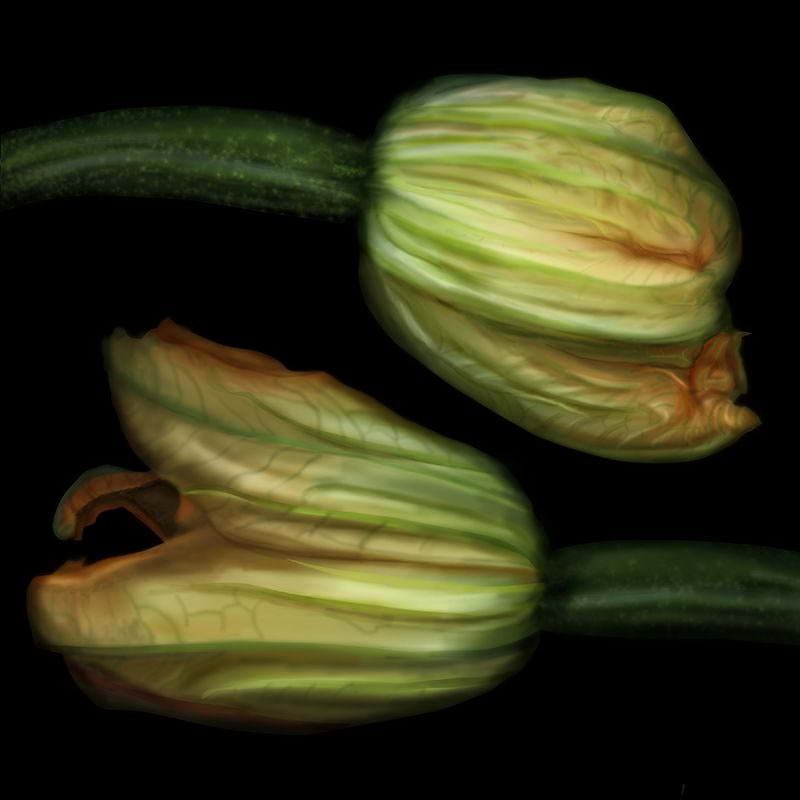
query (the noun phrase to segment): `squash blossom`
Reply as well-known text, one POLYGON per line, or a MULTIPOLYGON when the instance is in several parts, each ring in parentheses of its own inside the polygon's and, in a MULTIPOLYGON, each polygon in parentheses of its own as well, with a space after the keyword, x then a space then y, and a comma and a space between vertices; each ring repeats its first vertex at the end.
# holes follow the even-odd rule
POLYGON ((495 462, 471 448, 424 430, 322 372, 292 372, 268 356, 215 344, 169 321, 137 340, 117 330, 106 343, 106 362, 115 405, 128 442, 152 471, 140 473, 105 466, 84 474, 68 491, 55 514, 55 532, 61 539, 81 538, 82 529, 107 508, 126 507, 159 534, 164 543, 144 551, 87 565, 73 560, 52 575, 34 579, 29 592, 29 618, 39 645, 63 653, 77 683, 102 706, 143 710, 226 727, 303 733, 400 717, 448 707, 489 690, 522 667, 536 644, 535 606, 541 591, 542 539, 527 500, 495 462))
POLYGON ((741 238, 735 202, 668 108, 656 99, 582 79, 543 80, 497 76, 450 76, 399 99, 368 144, 306 121, 251 110, 184 107, 112 111, 11 133, 3 138, 4 207, 85 193, 176 197, 335 220, 359 217, 363 241, 362 286, 371 310, 395 341, 443 379, 531 433, 569 447, 613 459, 644 462, 697 460, 725 447, 760 423, 754 412, 734 402, 747 387, 740 351, 743 334, 734 327, 724 295, 740 260, 741 238))
POLYGON ((448 78, 402 99, 385 119, 375 145, 372 194, 364 215, 363 285, 372 310, 394 340, 453 386, 524 428, 554 442, 609 458, 638 461, 695 460, 726 446, 759 423, 752 411, 733 402, 747 387, 739 351, 743 333, 734 330, 723 294, 740 259, 740 230, 734 202, 667 107, 654 99, 584 80, 543 80, 504 78, 448 78))
POLYGON ((213 343, 168 320, 138 340, 117 329, 104 346, 113 399, 126 439, 150 469, 141 473, 104 465, 81 475, 55 510, 54 531, 61 539, 78 539, 103 510, 124 507, 159 534, 161 545, 87 565, 79 559, 31 582, 28 594, 29 619, 37 645, 62 654, 77 685, 100 707, 144 711, 227 728, 291 734, 315 733, 440 710, 483 694, 521 670, 533 652, 540 630, 607 636, 694 636, 800 644, 800 554, 767 548, 696 542, 609 542, 550 551, 525 496, 499 464, 475 450, 406 421, 372 399, 320 372, 293 372, 266 355, 213 343))

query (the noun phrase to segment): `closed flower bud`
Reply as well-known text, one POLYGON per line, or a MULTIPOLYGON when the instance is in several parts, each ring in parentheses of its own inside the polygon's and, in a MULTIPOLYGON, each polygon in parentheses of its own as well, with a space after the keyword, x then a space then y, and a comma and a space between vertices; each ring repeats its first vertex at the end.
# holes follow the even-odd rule
POLYGON ((529 431, 560 444, 613 459, 639 461, 698 459, 728 445, 760 422, 750 410, 733 402, 747 387, 739 351, 743 333, 734 330, 723 294, 740 260, 740 229, 733 200, 667 107, 654 99, 588 81, 469 76, 444 78, 401 100, 385 119, 375 145, 371 194, 364 220, 363 286, 374 313, 399 344, 452 385, 529 431))
POLYGON ((292 372, 265 355, 214 344, 169 321, 137 340, 117 330, 106 343, 106 360, 115 406, 128 441, 151 471, 138 473, 106 466, 84 474, 65 496, 56 513, 55 531, 62 539, 76 538, 105 508, 126 507, 156 531, 164 542, 150 549, 85 565, 75 561, 31 583, 28 616, 39 645, 63 654, 77 683, 103 707, 143 710, 218 726, 290 733, 307 733, 407 716, 447 707, 490 690, 525 664, 535 644, 544 542, 526 499, 499 465, 477 451, 407 422, 373 400, 320 372, 292 372))

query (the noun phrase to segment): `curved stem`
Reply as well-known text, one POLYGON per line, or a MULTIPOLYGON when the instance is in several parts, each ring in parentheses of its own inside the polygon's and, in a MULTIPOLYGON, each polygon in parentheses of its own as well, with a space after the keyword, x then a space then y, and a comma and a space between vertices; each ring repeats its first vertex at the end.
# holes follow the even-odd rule
POLYGON ((773 548, 722 543, 683 541, 617 541, 571 547, 554 551, 548 572, 548 587, 540 608, 542 630, 596 636, 710 638, 800 645, 800 553, 773 548))
POLYGON ((368 170, 367 144, 345 133, 322 127, 306 120, 246 109, 183 106, 141 108, 109 111, 15 131, 2 136, 2 209, 50 199, 86 195, 108 195, 189 199, 209 203, 334 220, 346 218, 360 211, 363 183, 368 170))

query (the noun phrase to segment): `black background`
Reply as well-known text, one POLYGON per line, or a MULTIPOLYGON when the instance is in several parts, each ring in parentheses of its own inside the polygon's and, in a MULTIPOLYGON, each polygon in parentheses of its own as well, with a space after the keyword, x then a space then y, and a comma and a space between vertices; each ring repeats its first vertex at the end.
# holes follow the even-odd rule
MULTIPOLYGON (((405 780, 422 791, 490 781, 497 791, 533 791, 544 781, 565 785, 578 774, 614 797, 627 785, 640 787, 639 797, 714 797, 714 787, 754 765, 764 782, 761 797, 784 796, 775 775, 797 744, 798 658, 791 649, 731 643, 584 639, 546 634, 525 672, 488 695, 436 714, 313 737, 278 737, 222 731, 160 717, 96 709, 73 685, 59 656, 33 647, 23 605, 27 582, 63 563, 69 547, 51 535, 52 512, 66 487, 84 470, 105 463, 143 470, 117 428, 101 361, 100 342, 116 325, 143 332, 167 316, 215 341, 269 353, 293 369, 322 369, 422 425, 486 451, 509 467, 529 496, 553 546, 626 538, 719 540, 797 549, 794 480, 782 456, 791 428, 780 412, 789 349, 786 318, 775 310, 775 180, 780 181, 780 144, 764 118, 786 90, 778 66, 730 55, 726 46, 679 36, 662 42, 550 49, 510 43, 474 26, 467 39, 418 42, 375 23, 381 34, 304 45, 301 28, 263 28, 263 46, 238 44, 246 18, 183 50, 155 37, 116 38, 119 21, 102 35, 13 43, 2 99, 4 131, 107 109, 151 105, 201 104, 259 108, 306 116, 367 138, 395 96, 441 74, 474 72, 545 77, 583 76, 657 97, 668 104, 737 201, 744 233, 743 263, 728 294, 738 329, 752 332, 742 347, 751 390, 742 399, 764 423, 730 448, 699 462, 659 465, 618 463, 562 448, 529 435, 441 382, 391 343, 361 302, 357 278, 359 247, 355 225, 324 223, 190 203, 100 198, 60 201, 4 212, 2 223, 11 435, 19 432, 6 502, 16 506, 18 490, 25 496, 24 517, 6 540, 13 582, 14 726, 21 747, 41 752, 41 769, 27 774, 32 782, 49 776, 103 786, 109 775, 155 783, 157 775, 220 777, 231 791, 276 790, 278 780, 308 793, 373 792, 405 780)), ((105 514, 85 536, 96 558, 154 544, 146 533, 121 511, 105 514)))

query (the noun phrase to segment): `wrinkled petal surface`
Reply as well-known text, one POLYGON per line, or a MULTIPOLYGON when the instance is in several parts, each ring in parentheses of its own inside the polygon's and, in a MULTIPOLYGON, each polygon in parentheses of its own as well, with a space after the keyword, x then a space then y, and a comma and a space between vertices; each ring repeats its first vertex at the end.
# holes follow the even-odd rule
POLYGON ((732 327, 724 293, 740 260, 741 240, 737 211, 726 188, 702 158, 673 114, 658 100, 587 81, 466 77, 444 78, 401 100, 387 117, 378 140, 372 202, 364 220, 363 286, 372 310, 396 341, 449 383, 535 434, 571 447, 615 459, 639 461, 693 460, 726 446, 759 423, 756 415, 733 402, 746 387, 739 351, 742 334, 732 327), (712 360, 716 377, 707 381, 712 360))
POLYGON ((535 607, 542 588, 543 541, 526 499, 498 464, 473 449, 422 429, 322 372, 296 373, 260 353, 220 346, 168 321, 138 340, 116 330, 104 349, 115 406, 130 445, 151 470, 145 474, 104 467, 81 476, 60 505, 55 526, 61 537, 76 535, 105 508, 124 506, 164 535, 162 545, 87 566, 72 562, 54 574, 35 579, 29 593, 29 617, 39 644, 65 654, 75 680, 102 706, 151 711, 227 727, 307 733, 419 713, 452 705, 490 689, 523 666, 536 643, 535 607))

